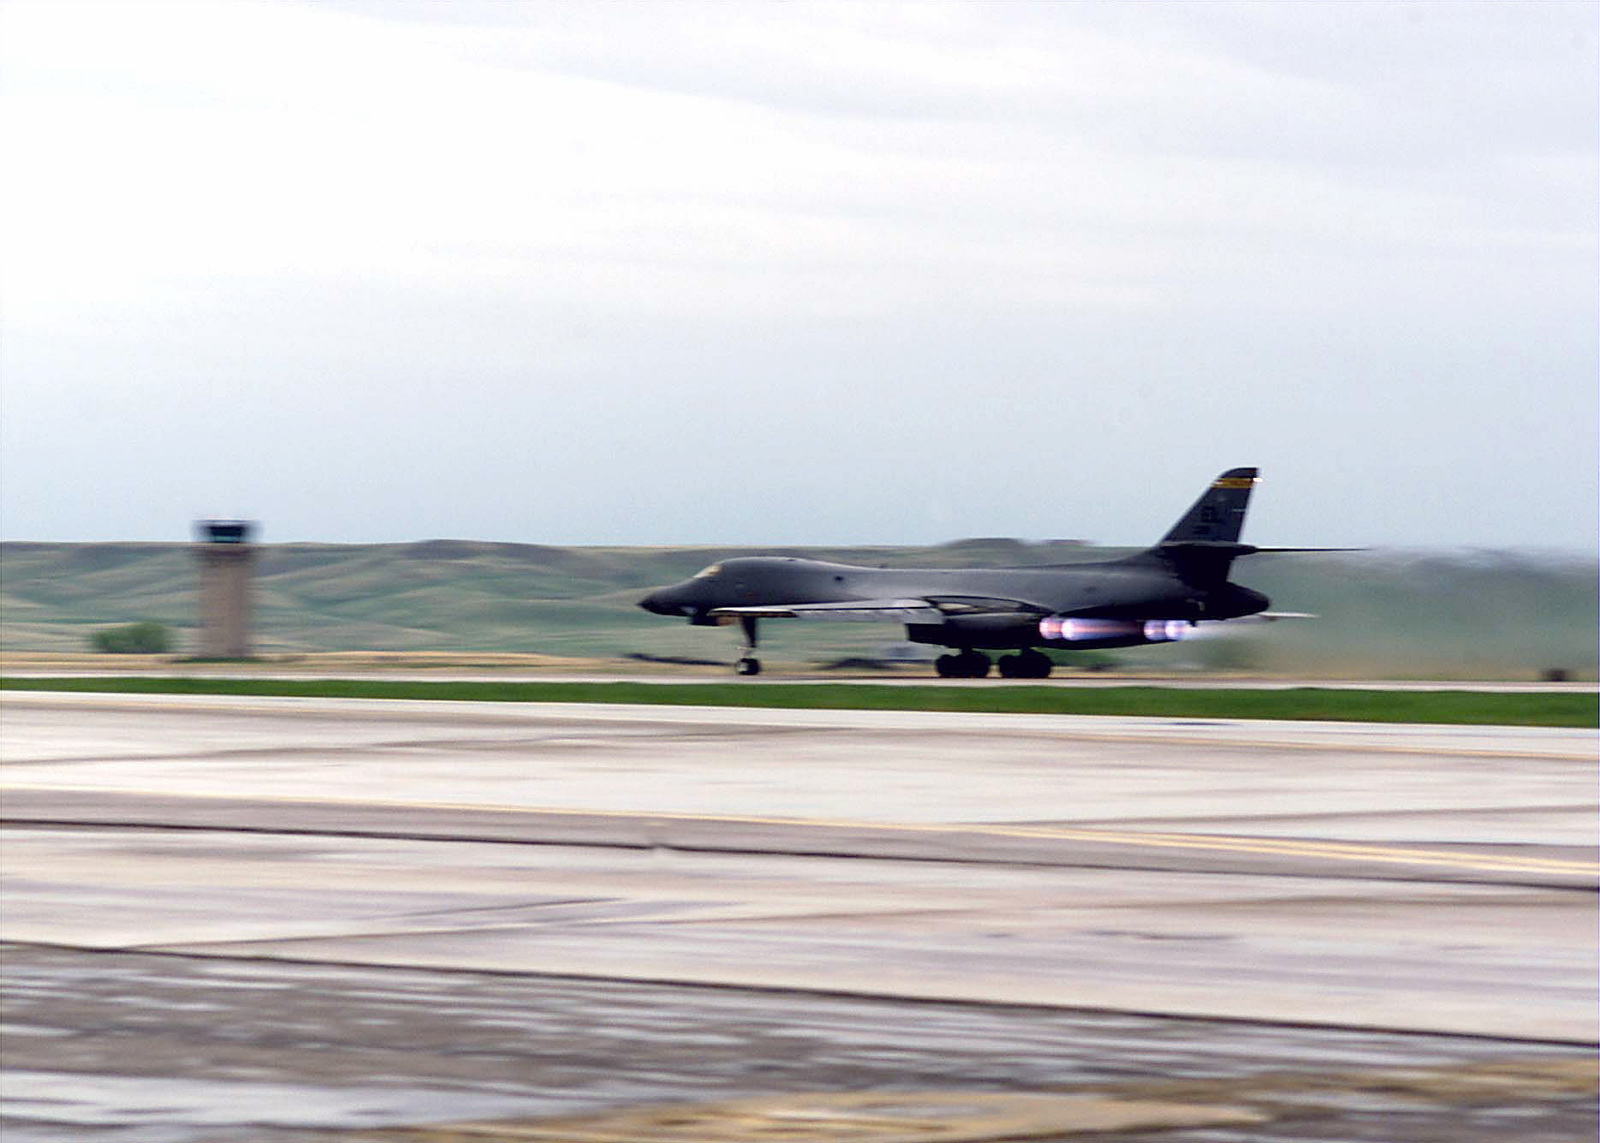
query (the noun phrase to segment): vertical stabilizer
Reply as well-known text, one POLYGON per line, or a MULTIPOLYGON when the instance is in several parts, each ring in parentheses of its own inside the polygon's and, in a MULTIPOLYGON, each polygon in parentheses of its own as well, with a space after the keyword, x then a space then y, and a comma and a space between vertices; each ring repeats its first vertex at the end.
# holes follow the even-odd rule
POLYGON ((1258 468, 1241 466, 1222 473, 1159 543, 1164 544, 1201 542, 1238 543, 1241 534, 1252 489, 1258 478, 1258 468))

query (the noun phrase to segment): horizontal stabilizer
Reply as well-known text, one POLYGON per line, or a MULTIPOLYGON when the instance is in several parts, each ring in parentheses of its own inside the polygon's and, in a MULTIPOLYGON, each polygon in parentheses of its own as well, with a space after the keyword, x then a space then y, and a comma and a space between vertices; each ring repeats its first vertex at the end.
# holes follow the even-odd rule
POLYGON ((1351 547, 1251 547, 1249 551, 1240 554, 1275 554, 1308 553, 1359 552, 1370 550, 1365 548, 1351 547))

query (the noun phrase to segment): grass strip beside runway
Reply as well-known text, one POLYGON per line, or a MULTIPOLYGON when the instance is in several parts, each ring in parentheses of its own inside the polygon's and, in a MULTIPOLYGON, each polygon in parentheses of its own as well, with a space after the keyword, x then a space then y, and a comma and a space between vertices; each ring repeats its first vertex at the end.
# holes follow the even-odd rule
POLYGON ((1193 690, 1150 686, 1107 687, 926 685, 894 687, 843 683, 764 685, 753 681, 719 683, 416 681, 368 679, 249 679, 144 677, 0 678, 0 688, 16 690, 198 695, 514 702, 545 702, 829 709, 908 710, 1247 719, 1571 727, 1600 727, 1600 700, 1590 693, 1490 693, 1459 691, 1401 691, 1306 688, 1193 690))

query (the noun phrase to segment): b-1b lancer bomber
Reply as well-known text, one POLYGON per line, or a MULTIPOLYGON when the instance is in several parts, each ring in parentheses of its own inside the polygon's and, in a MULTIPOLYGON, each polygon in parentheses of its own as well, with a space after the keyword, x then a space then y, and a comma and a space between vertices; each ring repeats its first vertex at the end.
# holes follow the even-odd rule
POLYGON ((1250 554, 1328 549, 1256 547, 1238 542, 1258 469, 1249 466, 1223 472, 1157 545, 1134 555, 1109 561, 1024 568, 950 569, 881 569, 778 556, 732 558, 706 568, 687 581, 650 593, 638 605, 654 614, 685 617, 693 625, 741 624, 746 642, 735 671, 744 676, 760 673, 755 652, 761 618, 903 621, 910 641, 950 648, 935 664, 941 678, 982 678, 995 666, 1007 678, 1048 678, 1053 661, 1039 649, 1091 650, 1171 642, 1184 638, 1200 621, 1220 621, 1267 613, 1268 597, 1227 580, 1234 559, 1250 554), (985 650, 1010 650, 993 664, 985 650))

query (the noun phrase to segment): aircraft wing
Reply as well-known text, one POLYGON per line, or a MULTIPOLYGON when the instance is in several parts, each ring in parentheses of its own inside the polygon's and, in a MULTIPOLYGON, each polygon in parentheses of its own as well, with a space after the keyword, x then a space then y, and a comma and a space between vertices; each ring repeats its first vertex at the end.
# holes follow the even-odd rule
POLYGON ((1048 614, 1047 610, 1019 600, 963 596, 930 597, 717 608, 710 613, 713 618, 791 618, 840 621, 896 621, 905 623, 936 624, 944 622, 948 617, 984 614, 1048 614))
POLYGON ((891 620, 910 623, 939 623, 944 615, 926 599, 910 598, 840 602, 715 608, 710 614, 714 618, 790 618, 841 621, 874 621, 891 620))
POLYGON ((947 616, 956 615, 1002 614, 1043 616, 1051 613, 1050 609, 1041 605, 1020 600, 1007 598, 975 596, 930 596, 927 602, 947 616))

